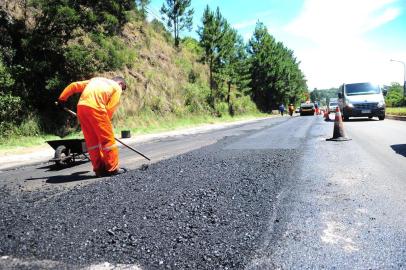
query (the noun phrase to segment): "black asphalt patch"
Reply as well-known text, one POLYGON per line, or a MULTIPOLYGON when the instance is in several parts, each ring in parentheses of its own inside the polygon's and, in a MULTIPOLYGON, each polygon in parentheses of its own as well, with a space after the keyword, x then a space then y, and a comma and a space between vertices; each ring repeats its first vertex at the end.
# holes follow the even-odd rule
POLYGON ((71 269, 106 262, 113 264, 136 264, 142 269, 242 269, 255 255, 255 251, 261 243, 263 236, 273 222, 271 218, 276 196, 292 167, 291 158, 298 155, 297 150, 223 150, 224 141, 214 145, 151 165, 147 170, 138 170, 107 179, 54 196, 47 193, 32 193, 10 194, 4 190, 0 191, 0 256, 8 256, 30 260, 48 260, 64 263, 58 267, 71 269))

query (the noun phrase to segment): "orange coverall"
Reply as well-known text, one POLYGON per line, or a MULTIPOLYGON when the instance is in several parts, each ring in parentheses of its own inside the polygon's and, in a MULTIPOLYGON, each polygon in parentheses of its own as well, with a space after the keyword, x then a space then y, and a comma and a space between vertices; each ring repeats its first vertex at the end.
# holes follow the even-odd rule
POLYGON ((120 85, 116 82, 112 80, 100 77, 96 77, 89 80, 74 82, 67 86, 63 91, 59 97, 59 101, 66 101, 72 95, 76 93, 81 93, 80 99, 77 106, 77 115, 79 119, 86 143, 87 148, 96 176, 105 172, 115 172, 118 168, 118 148, 115 141, 111 120, 119 102, 122 90, 120 85))

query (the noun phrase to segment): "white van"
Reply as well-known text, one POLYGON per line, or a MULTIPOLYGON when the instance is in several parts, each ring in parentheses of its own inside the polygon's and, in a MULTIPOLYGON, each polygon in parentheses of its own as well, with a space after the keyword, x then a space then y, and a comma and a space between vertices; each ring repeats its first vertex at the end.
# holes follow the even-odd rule
POLYGON ((351 117, 370 117, 368 118, 377 117, 381 120, 384 120, 385 116, 385 103, 384 96, 387 92, 383 92, 381 88, 377 85, 368 82, 366 83, 358 83, 344 84, 340 86, 338 95, 339 99, 339 105, 343 116, 343 120, 347 120, 351 117))
POLYGON ((338 107, 338 101, 336 100, 332 100, 334 101, 330 101, 328 105, 328 112, 331 113, 335 113, 336 111, 337 105, 338 107))

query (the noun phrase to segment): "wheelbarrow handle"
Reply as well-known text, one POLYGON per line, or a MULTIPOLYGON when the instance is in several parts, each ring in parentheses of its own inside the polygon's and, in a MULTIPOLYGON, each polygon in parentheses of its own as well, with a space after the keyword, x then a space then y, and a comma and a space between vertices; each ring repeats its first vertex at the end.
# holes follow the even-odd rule
MULTIPOLYGON (((150 158, 149 158, 140 152, 126 144, 120 140, 116 138, 115 139, 115 140, 122 144, 124 146, 140 155, 149 161, 150 161, 150 158)), ((77 114, 73 111, 65 107, 63 109, 70 114, 75 117, 77 117, 77 114)), ((55 102, 55 105, 58 106, 58 102, 55 102)))

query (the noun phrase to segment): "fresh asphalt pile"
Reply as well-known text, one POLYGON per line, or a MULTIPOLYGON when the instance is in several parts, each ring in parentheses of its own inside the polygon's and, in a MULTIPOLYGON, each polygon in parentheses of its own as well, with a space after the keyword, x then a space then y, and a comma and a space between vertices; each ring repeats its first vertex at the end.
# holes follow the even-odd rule
POLYGON ((48 193, 10 194, 5 190, 0 191, 0 256, 8 256, 25 260, 49 260, 61 263, 60 267, 71 269, 107 262, 111 264, 136 264, 142 269, 242 269, 254 256, 271 224, 275 198, 291 169, 290 157, 299 154, 294 150, 224 150, 223 146, 233 139, 229 138, 216 144, 151 165, 145 170, 137 170, 52 196, 48 193))

